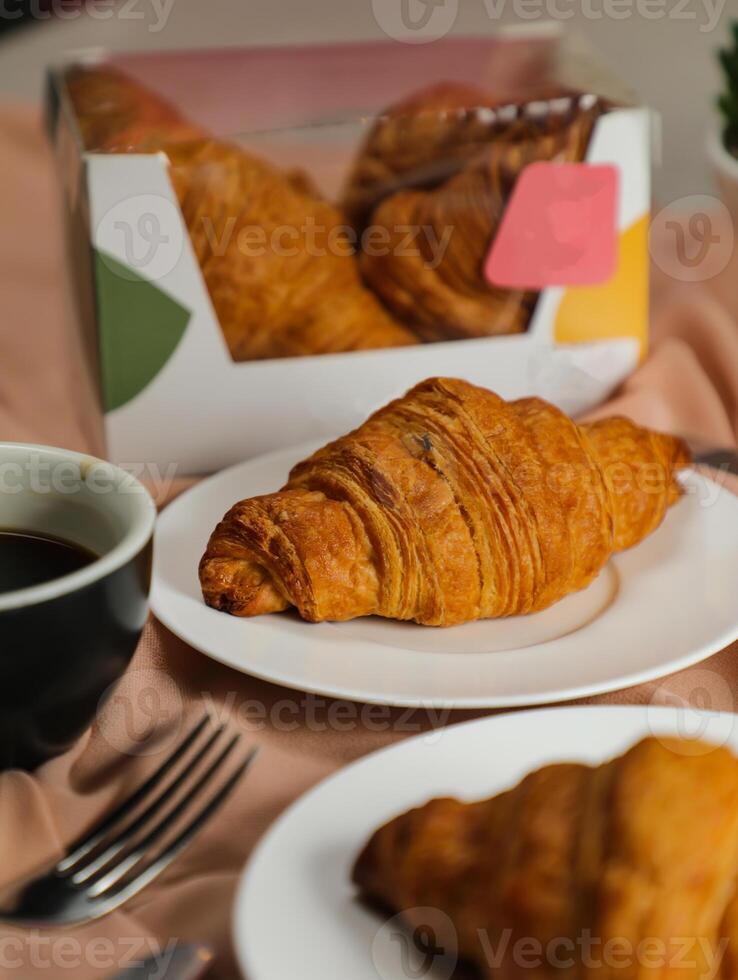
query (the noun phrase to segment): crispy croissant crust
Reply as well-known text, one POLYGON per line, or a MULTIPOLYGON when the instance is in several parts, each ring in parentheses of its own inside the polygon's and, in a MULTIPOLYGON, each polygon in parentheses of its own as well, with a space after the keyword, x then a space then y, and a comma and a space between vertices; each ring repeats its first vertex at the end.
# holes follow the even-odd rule
POLYGON ((236 503, 213 532, 199 567, 204 600, 212 606, 244 617, 294 606, 307 621, 342 620, 372 614, 429 625, 446 625, 536 611, 589 584, 614 552, 632 546, 656 528, 680 492, 673 473, 688 461, 681 441, 643 429, 626 419, 618 418, 578 426, 554 406, 533 397, 509 403, 491 392, 460 380, 439 378, 427 380, 376 413, 357 430, 323 448, 293 469, 284 490, 236 503))
MULTIPOLYGON (((448 931, 435 939, 478 967, 482 977, 509 980, 531 975, 530 962, 514 955, 517 939, 537 940, 545 950, 552 940, 560 943, 554 954, 574 961, 566 976, 584 976, 588 962, 577 939, 594 938, 588 954, 602 960, 596 976, 634 978, 645 974, 694 980, 715 975, 708 970, 710 956, 719 957, 721 936, 734 936, 736 874, 738 870, 738 762, 727 749, 693 742, 648 738, 615 760, 598 767, 572 764, 549 765, 527 776, 518 786, 487 801, 465 804, 453 799, 437 799, 392 821, 374 834, 355 864, 354 880, 364 895, 401 914, 411 930, 427 925, 428 907, 440 910, 451 921, 435 916, 432 923, 448 931), (614 965, 602 954, 608 940, 629 944, 633 966, 614 965), (665 944, 666 966, 648 969, 645 957, 654 955, 654 941, 665 944), (489 950, 503 950, 502 962, 491 966, 489 950), (639 943, 651 940, 650 951, 637 961, 639 943), (501 940, 505 929, 512 931, 504 945, 501 940)), ((559 976, 561 968, 545 958, 535 977, 559 976)))
POLYGON ((285 173, 234 145, 210 138, 202 129, 187 122, 175 108, 117 70, 97 67, 72 71, 66 80, 86 146, 106 152, 166 152, 171 164, 170 176, 212 301, 232 357, 238 361, 410 345, 418 342, 416 335, 395 320, 363 284, 341 212, 320 197, 302 172, 285 173))
POLYGON ((486 255, 498 230, 517 177, 527 165, 539 161, 577 162, 584 159, 594 122, 603 109, 600 102, 566 117, 554 116, 551 125, 521 118, 510 132, 494 140, 465 165, 463 170, 432 190, 403 190, 385 199, 371 216, 371 225, 383 230, 387 247, 364 251, 360 266, 365 279, 393 313, 427 341, 524 332, 526 328, 538 293, 492 286, 482 274, 486 255), (412 248, 406 247, 407 228, 416 229, 412 248))

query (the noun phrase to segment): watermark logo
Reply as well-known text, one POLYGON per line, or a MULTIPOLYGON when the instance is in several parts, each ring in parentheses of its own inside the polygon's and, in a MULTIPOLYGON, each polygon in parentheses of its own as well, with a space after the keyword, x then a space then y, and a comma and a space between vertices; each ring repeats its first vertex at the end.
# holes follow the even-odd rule
POLYGON ((168 672, 149 667, 143 668, 132 667, 128 670, 120 683, 114 683, 101 699, 97 714, 97 727, 104 740, 119 753, 132 756, 146 756, 158 754, 178 741, 185 717, 185 709, 182 695, 177 685, 168 672))
POLYGON ((702 282, 713 278, 724 271, 731 259, 734 247, 734 229, 731 214, 723 202, 709 195, 693 195, 678 199, 660 210, 652 220, 649 238, 650 253, 655 264, 672 279, 684 282, 702 282))
POLYGON ((386 35, 401 42, 419 44, 432 42, 448 34, 454 26, 458 13, 458 0, 372 0, 372 9, 377 24, 386 35))
POLYGON ((705 668, 692 670, 684 681, 684 686, 677 689, 673 679, 660 684, 653 693, 647 709, 648 726, 651 734, 680 754, 691 756, 708 754, 717 747, 726 745, 731 739, 734 725, 725 723, 725 712, 732 713, 736 707, 735 696, 728 681, 718 672, 705 668), (661 708, 673 708, 676 731, 670 725, 667 735, 661 726, 663 716, 661 708))
POLYGON ((117 275, 135 281, 141 278, 151 281, 158 280, 169 274, 176 266, 182 253, 184 242, 181 214, 176 205, 170 200, 162 196, 153 194, 143 194, 124 199, 109 209, 98 223, 95 240, 105 262, 108 255, 116 258, 116 264, 108 263, 110 269, 117 275))
POLYGON ((412 980, 450 980, 454 973, 458 960, 457 937, 455 928, 449 916, 439 909, 428 907, 411 909, 393 917, 383 924, 375 936, 371 948, 372 963, 381 980, 395 980, 399 976, 412 980))

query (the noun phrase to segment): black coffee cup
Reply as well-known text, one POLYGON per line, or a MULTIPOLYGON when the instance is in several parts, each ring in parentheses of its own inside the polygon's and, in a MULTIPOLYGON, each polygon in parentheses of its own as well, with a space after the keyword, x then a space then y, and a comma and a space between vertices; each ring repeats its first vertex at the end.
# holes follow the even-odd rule
POLYGON ((0 443, 0 530, 23 532, 66 541, 97 556, 75 572, 25 588, 0 593, 0 768, 32 768, 67 749, 91 722, 102 699, 122 675, 135 649, 147 616, 155 506, 146 489, 126 471, 93 457, 61 449, 15 443, 0 443))

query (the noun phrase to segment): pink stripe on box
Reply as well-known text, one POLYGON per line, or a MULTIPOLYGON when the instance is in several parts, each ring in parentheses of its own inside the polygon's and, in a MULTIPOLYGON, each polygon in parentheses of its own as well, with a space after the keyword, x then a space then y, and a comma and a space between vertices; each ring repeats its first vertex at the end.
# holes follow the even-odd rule
POLYGON ((528 166, 519 177, 485 262, 484 273, 488 283, 497 287, 538 290, 550 286, 577 286, 603 284, 611 278, 616 268, 618 244, 616 220, 619 176, 617 166, 600 164, 538 162, 528 166))

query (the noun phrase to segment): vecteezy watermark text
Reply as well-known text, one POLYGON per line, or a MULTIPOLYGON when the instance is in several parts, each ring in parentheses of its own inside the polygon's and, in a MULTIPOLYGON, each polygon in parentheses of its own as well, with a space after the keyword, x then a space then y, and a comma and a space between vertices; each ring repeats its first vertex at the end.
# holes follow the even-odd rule
MULTIPOLYGON (((649 970, 689 971, 689 975, 704 980, 715 980, 728 944, 728 939, 705 936, 645 936, 636 942, 626 936, 599 936, 586 927, 577 936, 556 936, 546 939, 518 934, 510 927, 495 932, 481 926, 476 930, 477 954, 474 958, 485 963, 491 972, 501 970, 505 964, 513 964, 519 970, 539 971, 545 966, 558 970, 570 970, 579 965, 587 969, 605 969, 626 974, 636 966, 649 970)), ((389 919, 376 933, 372 946, 372 960, 379 977, 388 980, 398 975, 398 960, 401 974, 410 980, 451 980, 459 958, 457 931, 451 919, 442 909, 418 907, 406 910, 389 919)), ((472 951, 467 948, 462 951, 468 958, 472 951)))
POLYGON ((62 496, 72 496, 83 491, 99 495, 106 495, 114 492, 122 494, 137 494, 143 492, 139 480, 147 482, 154 490, 154 496, 161 501, 166 499, 178 472, 178 464, 173 462, 161 467, 157 462, 124 462, 114 465, 91 457, 89 461, 79 462, 72 458, 53 461, 43 453, 32 452, 22 461, 7 461, 0 463, 0 495, 15 495, 28 491, 39 495, 52 494, 62 496))
MULTIPOLYGON (((490 21, 561 21, 565 22, 577 16, 583 19, 593 21, 607 20, 620 21, 637 18, 647 21, 674 20, 694 23, 701 33, 711 32, 719 25, 727 0, 477 0, 490 21)), ((414 44, 428 43, 444 37, 454 28, 459 12, 459 0, 372 0, 372 9, 377 24, 384 33, 396 40, 414 44)))
POLYGON ((0 0, 0 20, 9 21, 16 21, 24 16, 33 20, 44 21, 53 18, 68 21, 85 17, 96 20, 145 21, 147 30, 151 33, 158 33, 165 28, 176 0, 0 0))
POLYGON ((565 21, 578 15, 590 21, 610 20, 619 21, 639 18, 650 21, 675 20, 694 22, 702 33, 713 31, 720 19, 727 0, 482 0, 489 19, 500 20, 508 12, 518 19, 526 21, 544 20, 565 21))
MULTIPOLYGON (((303 730, 313 733, 347 734, 359 731, 371 734, 420 735, 427 744, 436 744, 450 719, 454 706, 426 703, 422 698, 404 708, 345 701, 308 693, 268 701, 257 698, 246 698, 235 690, 215 694, 203 689, 198 699, 215 726, 233 724, 254 736, 266 731, 285 733, 303 730)), ((102 737, 118 751, 130 755, 153 755, 165 750, 179 739, 188 717, 182 695, 168 672, 150 667, 131 667, 122 683, 114 686, 100 698, 97 722, 102 737)))
MULTIPOLYGON (((338 256, 348 258, 356 254, 371 257, 415 258, 426 270, 436 271, 444 261, 455 235, 456 225, 429 223, 370 224, 360 231, 346 223, 324 224, 308 213, 300 223, 266 226, 245 220, 245 215, 237 213, 225 215, 199 215, 188 231, 192 239, 206 248, 209 257, 240 255, 247 259, 338 256)), ((653 261, 670 278, 683 282, 706 281, 723 272, 735 254, 736 237, 733 219, 723 201, 710 195, 691 195, 671 201, 654 215, 649 228, 649 244, 653 261)), ((173 201, 159 195, 147 194, 124 198, 111 207, 98 222, 96 239, 104 262, 108 254, 119 259, 107 265, 118 276, 137 280, 142 276, 151 282, 165 278, 181 260, 187 233, 180 210, 173 201)))
POLYGON ((179 941, 171 938, 165 945, 153 937, 137 936, 120 936, 115 939, 103 936, 95 936, 84 940, 72 935, 52 936, 38 930, 25 930, 23 935, 0 935, 0 970, 17 971, 19 976, 29 969, 49 971, 48 976, 68 975, 73 978, 82 968, 104 971, 119 971, 151 960, 150 971, 146 974, 149 980, 159 980, 165 976, 179 941))
MULTIPOLYGON (((268 228, 260 224, 246 221, 241 213, 217 216, 200 215, 189 230, 191 238, 204 241, 209 256, 216 258, 235 254, 247 259, 335 256, 349 258, 359 252, 371 257, 390 256, 404 258, 417 258, 426 269, 436 270, 444 259, 454 234, 454 225, 416 224, 370 225, 360 231, 346 223, 325 224, 308 213, 300 223, 275 225, 268 228)), ((107 263, 111 269, 119 277, 136 279, 143 274, 150 281, 162 279, 176 267, 182 255, 185 235, 180 213, 174 203, 159 195, 147 194, 133 196, 119 201, 102 216, 97 229, 97 241, 103 255, 119 256, 125 265, 107 263)))
POLYGON ((400 224, 391 226, 369 225, 360 233, 349 224, 339 224, 329 227, 321 224, 308 214, 300 225, 279 225, 268 231, 262 225, 250 224, 238 227, 238 218, 234 216, 227 217, 219 234, 210 218, 202 217, 202 227, 212 255, 223 256, 234 242, 239 253, 247 257, 258 258, 270 253, 282 257, 293 257, 304 254, 315 257, 330 255, 349 257, 360 249, 365 255, 374 256, 421 257, 427 269, 436 269, 445 255, 453 234, 453 226, 443 226, 440 234, 434 225, 400 224))

